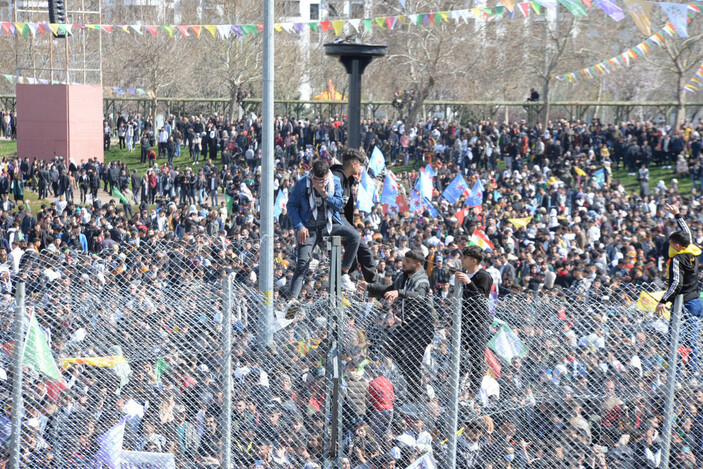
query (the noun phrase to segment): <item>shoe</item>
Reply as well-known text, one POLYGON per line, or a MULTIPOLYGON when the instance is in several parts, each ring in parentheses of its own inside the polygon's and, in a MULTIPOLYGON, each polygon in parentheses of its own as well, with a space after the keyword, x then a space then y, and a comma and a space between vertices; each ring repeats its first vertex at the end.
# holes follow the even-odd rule
POLYGON ((285 313, 285 319, 292 320, 299 316, 302 311, 302 306, 299 301, 295 300, 291 300, 286 306, 285 313))
POLYGON ((341 276, 340 284, 342 289, 348 291, 355 291, 356 289, 349 275, 350 274, 345 274, 341 276))

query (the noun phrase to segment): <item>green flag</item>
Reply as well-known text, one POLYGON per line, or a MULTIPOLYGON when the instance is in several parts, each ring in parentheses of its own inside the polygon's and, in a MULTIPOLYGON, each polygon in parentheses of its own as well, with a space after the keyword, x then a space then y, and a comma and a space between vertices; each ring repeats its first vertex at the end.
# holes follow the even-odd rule
POLYGON ((234 205, 234 198, 226 194, 225 195, 226 205, 228 213, 229 216, 233 213, 234 205))
POLYGON ((158 358, 156 364, 154 368, 154 370, 156 377, 157 382, 161 382, 161 377, 165 371, 169 368, 169 366, 167 362, 161 358, 158 358))
POLYGON ((123 202, 125 204, 129 204, 129 202, 124 196, 118 189, 115 185, 114 187, 113 185, 112 196, 117 198, 123 202))
POLYGON ((508 324, 495 318, 492 326, 498 330, 488 343, 487 347, 496 353, 502 359, 509 363, 516 357, 523 358, 528 352, 527 348, 517 335, 512 330, 508 324))
POLYGON ((61 376, 53 357, 45 336, 39 325, 35 315, 32 315, 27 334, 23 356, 23 364, 28 366, 50 378, 53 381, 61 381, 61 376))

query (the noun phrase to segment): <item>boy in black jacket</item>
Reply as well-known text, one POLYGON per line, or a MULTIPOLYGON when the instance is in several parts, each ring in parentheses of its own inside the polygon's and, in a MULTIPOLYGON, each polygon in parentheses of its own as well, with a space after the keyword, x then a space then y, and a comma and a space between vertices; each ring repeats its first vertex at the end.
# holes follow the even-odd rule
POLYGON ((690 230, 676 205, 666 204, 665 209, 674 215, 680 230, 671 233, 669 237, 668 288, 656 307, 656 315, 662 315, 665 310, 666 304, 673 301, 676 295, 683 294, 683 329, 681 334, 683 339, 683 345, 692 348, 691 361, 691 371, 697 374, 699 363, 699 348, 700 318, 703 311, 703 303, 700 299, 700 291, 698 285, 698 257, 702 251, 693 241, 692 235, 690 230))
POLYGON ((479 246, 473 245, 462 248, 462 264, 463 272, 456 272, 456 280, 463 284, 462 328, 461 333, 461 350, 467 351, 461 362, 461 376, 468 374, 469 394, 474 399, 478 394, 485 371, 485 348, 488 341, 488 335, 491 322, 488 307, 488 297, 493 284, 493 280, 490 274, 479 267, 484 257, 483 250, 479 246))

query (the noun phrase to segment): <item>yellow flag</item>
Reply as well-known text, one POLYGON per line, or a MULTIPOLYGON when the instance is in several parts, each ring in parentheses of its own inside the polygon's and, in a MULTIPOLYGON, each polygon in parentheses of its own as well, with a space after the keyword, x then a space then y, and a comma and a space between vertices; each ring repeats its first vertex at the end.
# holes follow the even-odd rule
POLYGON ((648 36, 652 35, 651 28, 651 23, 649 18, 654 4, 653 2, 637 0, 624 0, 625 8, 631 16, 636 25, 643 35, 648 36))
POLYGON ((336 21, 332 21, 333 28, 335 33, 337 36, 341 34, 343 30, 344 26, 346 22, 345 20, 334 20, 336 21))
POLYGON ((530 217, 520 218, 516 218, 508 219, 509 222, 517 229, 519 229, 525 227, 529 224, 532 219, 531 215, 530 217))
POLYGON ((203 27, 208 31, 209 31, 214 39, 218 38, 217 37, 216 35, 217 29, 215 25, 204 25, 203 27))
POLYGON ((501 3, 511 12, 515 11, 514 10, 514 7, 517 2, 517 0, 502 0, 501 3))
POLYGON ((440 15, 444 22, 449 22, 448 19, 448 11, 439 11, 440 15))
MULTIPOLYGON (((661 291, 651 292, 642 291, 639 297, 636 305, 636 309, 640 311, 650 313, 654 312, 656 307, 658 303, 664 295, 665 291, 661 291)), ((670 308, 668 305, 665 312, 661 315, 664 319, 669 320, 670 318, 670 308)))
POLYGON ((127 362, 124 356, 120 355, 120 356, 89 357, 81 357, 65 358, 60 360, 61 365, 64 369, 68 368, 70 364, 75 364, 99 367, 113 367, 119 364, 126 364, 127 362))
POLYGON ((576 173, 580 176, 587 176, 587 173, 583 170, 581 168, 575 167, 574 169, 576 173))
POLYGON ((53 23, 51 23, 48 25, 53 34, 57 34, 59 28, 59 24, 53 23))
POLYGON ((475 18, 481 18, 482 16, 482 12, 481 8, 472 8, 471 11, 475 18))
POLYGON ((274 27, 274 30, 278 32, 282 32, 283 30, 282 25, 281 27, 280 23, 275 23, 273 27, 274 27))

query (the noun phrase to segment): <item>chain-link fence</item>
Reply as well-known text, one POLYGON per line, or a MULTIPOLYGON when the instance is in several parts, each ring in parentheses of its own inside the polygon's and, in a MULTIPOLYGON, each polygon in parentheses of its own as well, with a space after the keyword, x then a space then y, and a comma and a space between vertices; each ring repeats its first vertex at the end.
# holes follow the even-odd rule
MULTIPOLYGON (((664 425, 669 342, 668 321, 653 314, 662 288, 654 285, 601 285, 584 281, 569 291, 538 284, 533 295, 477 296, 453 289, 458 277, 450 271, 450 282, 426 286, 418 280, 399 289, 396 278, 382 277, 376 284, 337 296, 339 273, 323 251, 314 261, 298 303, 288 303, 278 291, 274 296, 273 346, 262 342, 264 298, 257 289, 258 246, 221 238, 187 237, 181 240, 145 241, 92 254, 60 249, 15 254, 0 271, 3 348, 0 379, 4 412, 0 420, 3 465, 17 448, 20 468, 318 467, 456 467, 460 468, 591 467, 662 467, 662 448, 668 440, 664 425), (12 440, 13 418, 21 429, 19 441, 12 440), (23 372, 19 381, 13 360, 20 358, 23 372), (14 296, 24 288, 25 300, 15 304, 14 296), (24 404, 14 409, 20 389, 24 404)), ((699 383, 697 319, 684 315, 672 417, 670 467, 700 467, 703 460, 703 389, 699 383)), ((286 272, 296 267, 276 259, 277 288, 286 291, 286 272)))

